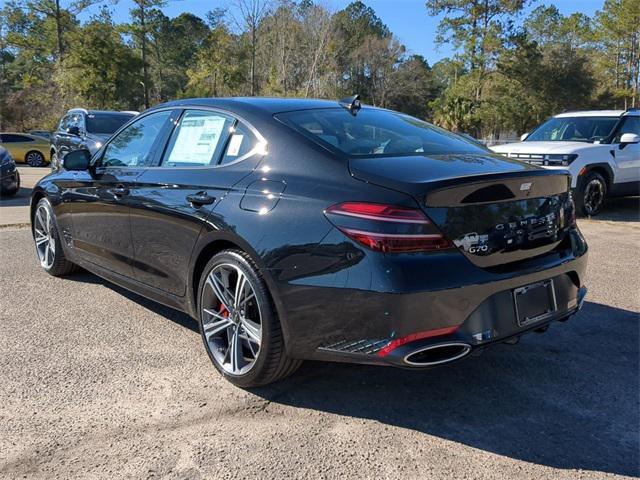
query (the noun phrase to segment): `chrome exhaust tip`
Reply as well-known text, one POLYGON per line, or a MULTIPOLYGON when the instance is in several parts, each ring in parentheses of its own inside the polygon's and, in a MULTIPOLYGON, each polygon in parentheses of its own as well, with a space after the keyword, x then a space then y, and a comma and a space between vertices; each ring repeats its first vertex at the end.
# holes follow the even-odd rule
POLYGON ((471 345, 461 342, 451 342, 433 345, 418 349, 404 357, 404 363, 414 366, 430 366, 442 364, 454 361, 463 357, 470 353, 471 349, 471 345))

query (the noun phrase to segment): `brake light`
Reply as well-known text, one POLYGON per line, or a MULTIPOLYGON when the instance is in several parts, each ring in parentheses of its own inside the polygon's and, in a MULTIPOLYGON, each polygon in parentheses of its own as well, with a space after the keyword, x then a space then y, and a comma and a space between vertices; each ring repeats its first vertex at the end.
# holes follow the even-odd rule
POLYGON ((346 216, 350 216, 358 218, 406 223, 427 224, 431 223, 421 211, 414 209, 402 207, 381 204, 357 202, 346 202, 328 208, 326 212, 346 216))
POLYGON ((417 252, 431 251, 451 247, 451 243, 441 234, 423 212, 417 209, 384 204, 360 202, 346 202, 329 207, 325 212, 328 219, 346 236, 370 249, 386 253, 417 252))

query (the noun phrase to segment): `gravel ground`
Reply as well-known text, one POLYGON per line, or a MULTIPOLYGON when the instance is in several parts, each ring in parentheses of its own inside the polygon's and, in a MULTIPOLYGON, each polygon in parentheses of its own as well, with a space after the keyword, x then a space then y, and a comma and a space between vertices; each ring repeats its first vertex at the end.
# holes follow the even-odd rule
POLYGON ((516 479, 621 477, 639 475, 639 399, 640 223, 605 220, 580 223, 590 244, 589 295, 584 310, 570 322, 553 325, 545 335, 528 335, 517 346, 499 345, 477 358, 423 373, 382 368, 308 362, 290 379, 266 388, 245 392, 222 380, 208 361, 193 319, 115 287, 87 273, 56 280, 39 270, 28 229, 0 228, 0 478, 311 478, 469 478, 516 479))

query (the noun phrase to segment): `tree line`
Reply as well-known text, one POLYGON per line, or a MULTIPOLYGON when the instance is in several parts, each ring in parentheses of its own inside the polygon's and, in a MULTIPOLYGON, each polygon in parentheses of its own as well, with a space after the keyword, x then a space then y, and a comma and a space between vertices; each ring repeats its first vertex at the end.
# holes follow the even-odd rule
POLYGON ((428 0, 416 15, 443 15, 438 27, 437 44, 452 44, 455 54, 432 65, 424 57, 410 53, 372 8, 358 0, 335 12, 312 0, 230 0, 229 9, 215 9, 202 18, 187 12, 171 19, 162 12, 165 0, 135 0, 127 23, 116 23, 109 8, 103 5, 88 21, 80 22, 80 13, 100 2, 96 0, 10 0, 0 11, 0 129, 53 128, 63 112, 74 105, 99 109, 140 110, 158 103, 182 97, 256 95, 338 99, 358 92, 368 104, 403 111, 451 129, 484 138, 506 132, 525 132, 552 114, 570 109, 639 107, 640 55, 640 0, 607 0, 593 18, 579 12, 565 16, 554 6, 540 5, 530 10, 530 0, 428 0))

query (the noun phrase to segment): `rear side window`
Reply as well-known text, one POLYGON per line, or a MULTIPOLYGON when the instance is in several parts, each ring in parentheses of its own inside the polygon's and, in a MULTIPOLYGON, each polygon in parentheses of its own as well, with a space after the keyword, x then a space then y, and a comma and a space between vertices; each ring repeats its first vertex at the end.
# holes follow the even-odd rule
POLYGON ((241 159, 254 150, 258 142, 252 131, 245 125, 239 122, 232 131, 225 153, 220 163, 223 164, 227 164, 241 159))
POLYGON ((162 162, 163 167, 194 167, 213 166, 217 164, 231 132, 234 121, 231 117, 216 112, 192 110, 188 110, 183 115, 171 138, 162 162))
POLYGON ((67 129, 69 125, 70 115, 65 115, 61 120, 58 129, 61 132, 66 132, 67 129))
POLYGON ((33 140, 32 138, 21 135, 11 134, 2 134, 0 138, 1 138, 3 143, 13 143, 32 142, 33 140))
POLYGON ((107 144, 101 162, 101 166, 106 167, 135 167, 148 165, 153 159, 155 150, 154 145, 157 139, 161 133, 172 111, 163 111, 148 115, 131 124, 123 130, 107 144))
POLYGON ((469 140, 415 118, 391 111, 363 108, 354 117, 344 108, 331 108, 288 112, 275 115, 282 121, 318 143, 351 156, 398 156, 418 154, 431 155, 445 154, 486 153, 486 149, 469 140))
POLYGON ((127 114, 107 113, 109 114, 101 113, 91 113, 87 115, 86 122, 86 129, 88 133, 99 134, 112 134, 118 130, 123 125, 131 119, 134 115, 127 114))

